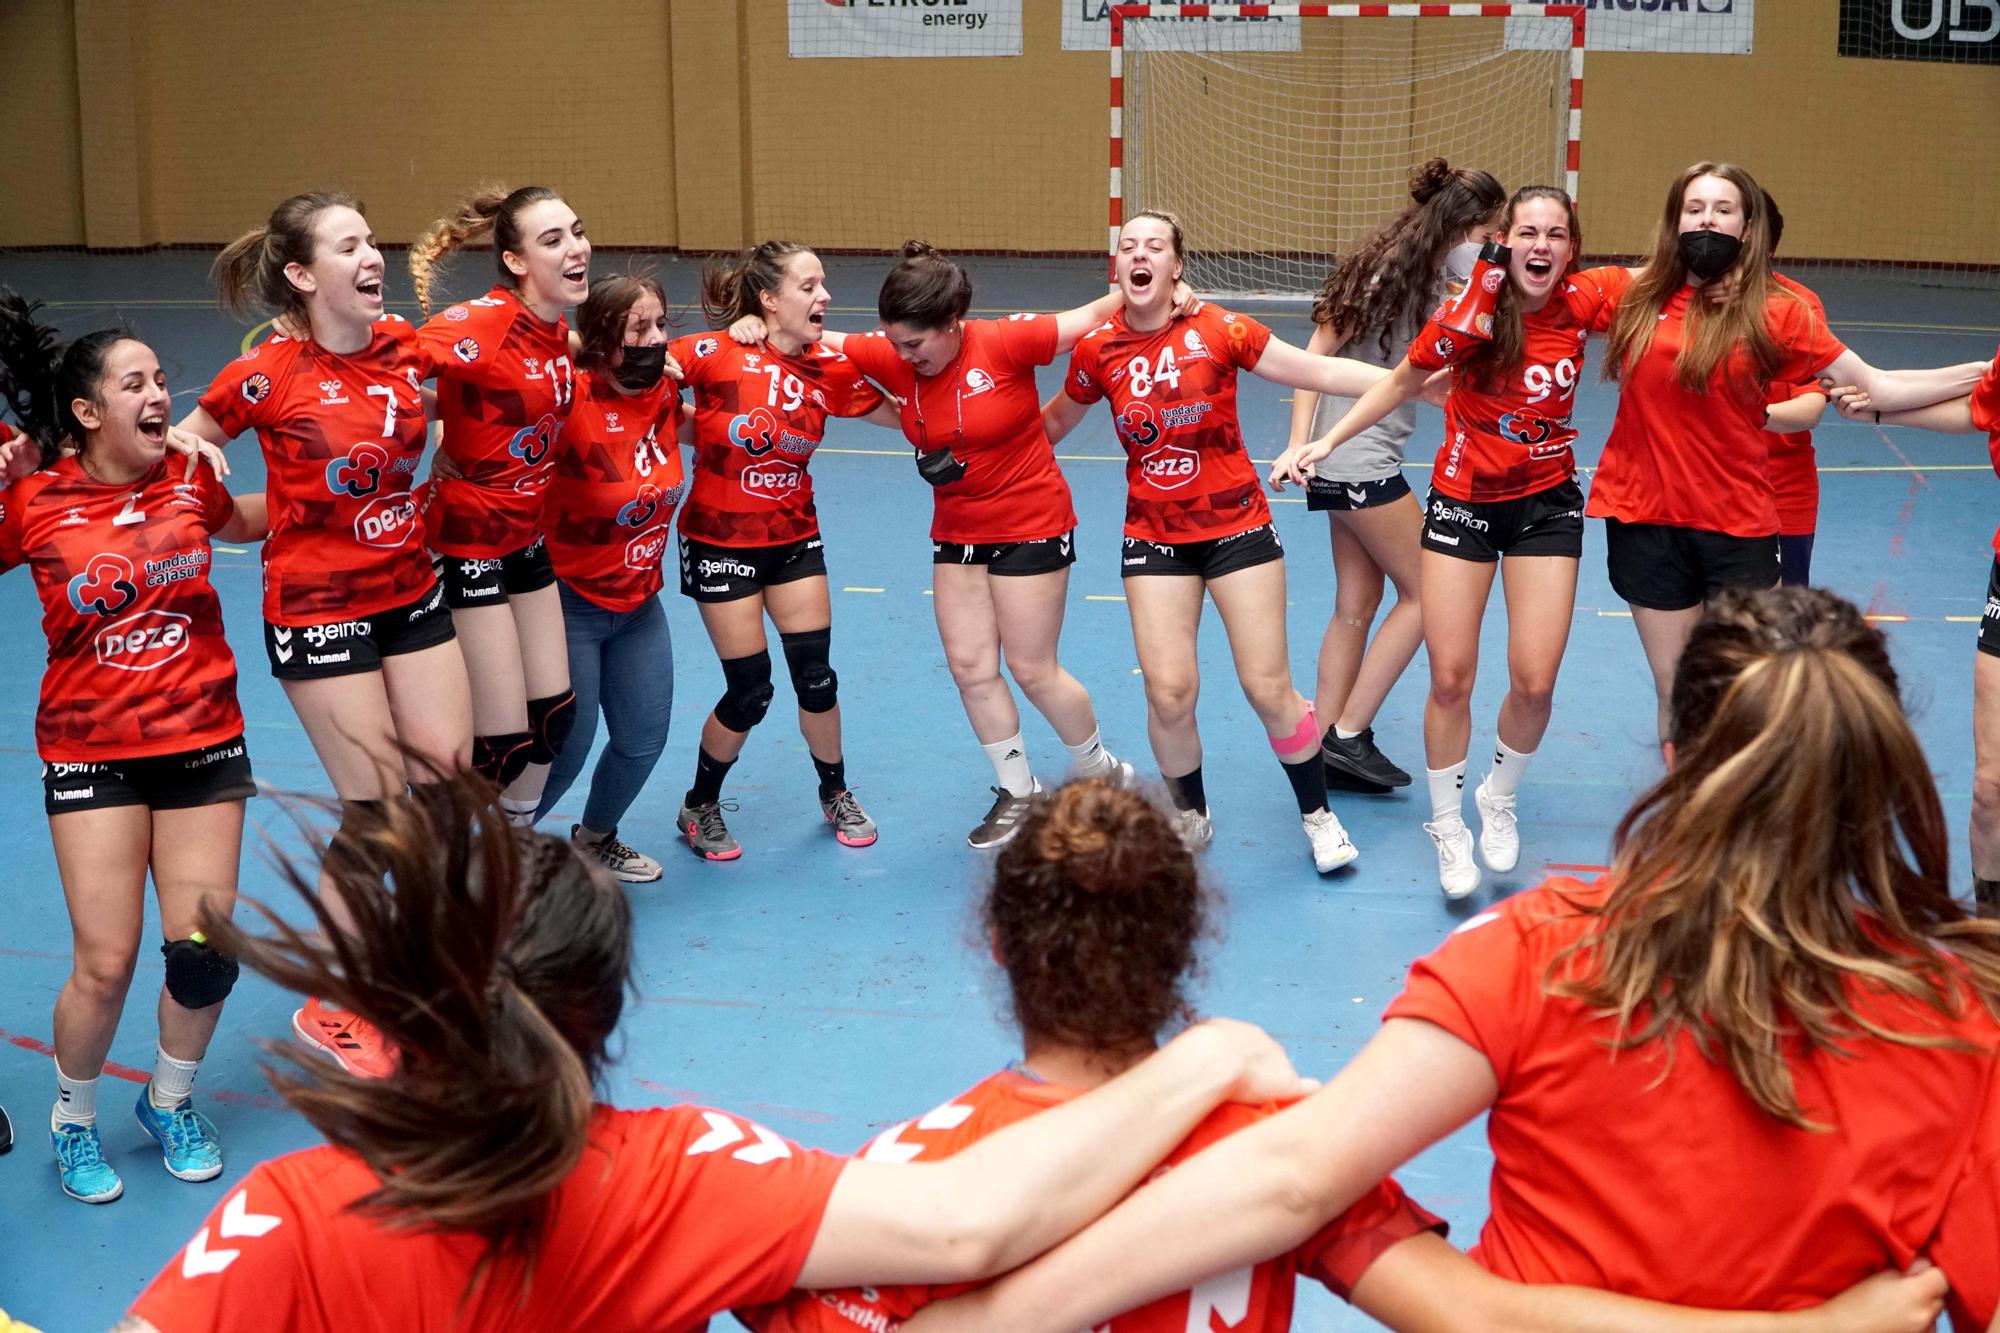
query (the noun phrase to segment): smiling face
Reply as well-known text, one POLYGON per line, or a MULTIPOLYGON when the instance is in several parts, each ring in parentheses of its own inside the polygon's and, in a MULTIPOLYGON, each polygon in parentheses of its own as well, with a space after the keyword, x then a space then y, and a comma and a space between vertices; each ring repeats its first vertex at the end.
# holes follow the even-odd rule
POLYGON ((956 321, 936 329, 922 329, 903 322, 892 322, 884 325, 884 332, 902 360, 910 364, 917 374, 928 377, 938 374, 958 355, 962 339, 962 323, 956 321))
POLYGON ((285 278, 300 292, 313 312, 343 322, 372 322, 383 315, 383 290, 384 260, 364 215, 350 207, 340 205, 323 209, 314 221, 312 262, 287 264, 285 278))
POLYGON ((105 353, 102 373, 93 396, 73 399, 71 409, 88 436, 86 452, 95 460, 122 468, 147 470, 163 457, 171 404, 165 374, 151 348, 129 337, 112 345, 105 353))
POLYGON ((1746 222, 1742 193, 1734 183, 1721 176, 1701 175, 1689 181, 1684 191, 1677 224, 1680 233, 1708 228, 1740 237, 1744 234, 1746 222))
POLYGON ((824 333, 824 313, 830 301, 822 263, 811 251, 797 251, 786 258, 783 268, 783 276, 776 289, 760 292, 758 296, 769 328, 800 344, 817 341, 824 333))
POLYGON ((624 364, 623 347, 645 347, 662 345, 669 341, 666 312, 660 300, 648 290, 641 294, 627 313, 619 350, 614 353, 609 365, 613 367, 624 364))
POLYGON ((587 295, 591 247, 579 218, 561 199, 544 199, 522 208, 516 219, 521 240, 520 249, 506 251, 502 259, 518 283, 523 299, 532 305, 558 309, 579 304, 587 295))
POLYGON ((1171 301, 1172 291, 1183 270, 1182 256, 1178 253, 1172 225, 1162 218, 1141 216, 1130 221, 1121 229, 1115 261, 1115 273, 1129 311, 1149 311, 1171 301))
POLYGON ((1530 308, 1539 308, 1566 274, 1573 257, 1575 243, 1569 209, 1559 200, 1546 197, 1532 197, 1521 201, 1514 210, 1511 223, 1502 240, 1510 247, 1509 275, 1518 290, 1526 297, 1530 308))

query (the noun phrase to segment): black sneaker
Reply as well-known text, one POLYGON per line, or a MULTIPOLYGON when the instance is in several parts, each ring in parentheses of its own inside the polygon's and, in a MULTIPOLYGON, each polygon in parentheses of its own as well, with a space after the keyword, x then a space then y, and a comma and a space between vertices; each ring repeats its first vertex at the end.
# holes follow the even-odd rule
POLYGON ((1371 727, 1350 739, 1343 739, 1333 730, 1327 731, 1322 744, 1322 759, 1327 768, 1343 776, 1384 789, 1406 787, 1412 782, 1411 775, 1390 762, 1375 745, 1371 727))

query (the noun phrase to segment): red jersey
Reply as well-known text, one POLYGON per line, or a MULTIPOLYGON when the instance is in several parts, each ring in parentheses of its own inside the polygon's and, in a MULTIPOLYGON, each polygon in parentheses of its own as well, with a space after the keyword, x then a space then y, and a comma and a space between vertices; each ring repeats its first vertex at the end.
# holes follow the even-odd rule
POLYGON ((1071 400, 1087 405, 1109 397, 1119 438, 1128 455, 1125 536, 1163 543, 1207 540, 1236 534, 1271 522, 1271 514, 1244 443, 1236 407, 1237 370, 1254 368, 1272 336, 1268 326, 1206 303, 1190 316, 1173 316, 1163 328, 1147 333, 1130 329, 1122 310, 1078 342, 1064 386, 1071 400))
POLYGON ((435 376, 442 431, 441 446, 464 476, 433 483, 426 520, 431 548, 461 558, 494 559, 530 546, 540 534, 541 494, 549 479, 550 456, 571 402, 574 376, 565 320, 545 324, 522 304, 514 290, 503 285, 474 301, 449 307, 416 331, 426 377, 435 376))
POLYGON ((236 666, 224 635, 218 600, 209 582, 210 539, 236 512, 232 498, 205 465, 183 483, 183 459, 171 456, 134 484, 116 486, 92 479, 72 455, 0 491, 0 569, 29 564, 44 609, 43 628, 50 649, 36 717, 37 752, 46 763, 82 763, 157 756, 207 748, 240 735, 245 727, 236 696, 236 666))
POLYGON ((762 1127, 724 1113, 682 1106, 641 1112, 598 1107, 582 1159, 551 1197, 543 1248, 525 1294, 508 1265, 467 1294, 467 1282, 486 1247, 475 1235, 397 1229, 347 1208, 379 1182, 356 1156, 333 1147, 312 1148, 261 1164, 236 1186, 130 1309, 165 1333, 414 1333, 450 1329, 529 1333, 558 1329, 698 1331, 710 1316, 736 1305, 774 1300, 790 1288, 803 1266, 844 1159, 798 1148, 762 1127))
POLYGON ((717 332, 677 338, 669 347, 694 393, 695 447, 692 486, 680 523, 683 536, 717 545, 743 548, 790 544, 819 535, 808 464, 823 439, 827 416, 858 417, 875 410, 883 398, 848 358, 819 344, 806 344, 797 355, 785 355, 767 343, 744 347, 717 332))
MULTIPOLYGON (((1602 902, 1606 887, 1558 879, 1473 917, 1413 970, 1387 1017, 1430 1021, 1486 1054, 1500 1086, 1486 1126, 1494 1156, 1489 1215, 1473 1257, 1500 1276, 1531 1283, 1575 1283, 1681 1305, 1784 1310, 1824 1301, 1877 1270, 1908 1267, 1938 1232, 1969 1162, 1996 1142, 1980 1136, 1992 1108, 2000 1027, 1964 985, 1956 1019, 1857 979, 1848 991, 1861 1023, 1968 1044, 1966 1049, 1919 1048, 1857 1035, 1844 1054, 1793 1047, 1788 1062, 1805 1115, 1832 1128, 1824 1133, 1795 1129, 1758 1110, 1726 1067, 1704 1055, 1687 1034, 1614 1053, 1606 1049, 1616 1022, 1547 989, 1548 974, 1560 951, 1596 929, 1576 905, 1602 902)), ((2000 1261, 1989 1230, 1975 1262, 1951 1281, 1991 1293, 2000 1261)), ((1979 1312, 1979 1328, 1994 1314, 1990 1298, 1979 1312)))
MULTIPOLYGON (((1701 392, 1689 392, 1676 381, 1674 363, 1683 344, 1692 288, 1684 286, 1667 301, 1652 342, 1636 364, 1624 370, 1617 412, 1590 491, 1586 514, 1628 522, 1686 527, 1744 537, 1770 536, 1780 531, 1769 466, 1770 434, 1762 429, 1770 383, 1790 384, 1810 379, 1846 350, 1805 297, 1806 289, 1781 277, 1776 280, 1791 293, 1773 292, 1766 304, 1765 321, 1782 354, 1779 368, 1769 381, 1759 381, 1744 349, 1733 349, 1701 392)), ((1607 328, 1613 309, 1630 285, 1630 271, 1613 267, 1587 271, 1609 299, 1598 326, 1607 328)))
POLYGON ((316 343, 275 336, 222 369, 199 404, 230 437, 255 428, 266 462, 270 533, 263 546, 265 619, 277 625, 304 626, 372 615, 422 598, 434 581, 410 487, 425 444, 426 418, 418 387, 422 366, 412 325, 392 314, 375 323, 370 346, 352 355, 330 353, 316 343))
MULTIPOLYGON (((1444 1223, 1409 1200, 1392 1179, 1384 1181, 1295 1252, 1215 1279, 1116 1317, 1098 1333, 1173 1333, 1214 1327, 1217 1316, 1235 1333, 1280 1333, 1289 1328, 1297 1275, 1315 1277, 1345 1299, 1374 1259, 1396 1243, 1429 1229, 1444 1234, 1444 1223)), ((923 1117, 894 1126, 875 1139, 859 1154, 863 1159, 896 1162, 948 1157, 991 1133, 1079 1095, 1080 1090, 1041 1083, 1014 1071, 1002 1071, 923 1117)), ((778 1306, 737 1310, 738 1318, 760 1333, 890 1333, 927 1304, 963 1292, 976 1283, 795 1292, 778 1306)), ((1167 1160, 1164 1170, 1279 1108, 1224 1105, 1205 1119, 1167 1160)))
POLYGON ((1077 525, 1070 494, 1041 420, 1034 368, 1053 362, 1059 337, 1055 316, 1019 314, 1000 320, 965 320, 960 354, 943 371, 920 380, 881 331, 847 338, 843 349, 858 367, 897 398, 906 437, 923 453, 949 448, 967 469, 960 480, 934 489, 933 541, 992 544, 1046 539, 1068 532, 1077 525))
MULTIPOLYGON (((1582 376, 1588 337, 1606 303, 1602 291, 1588 274, 1574 274, 1540 310, 1523 313, 1522 358, 1497 385, 1481 384, 1473 373, 1454 373, 1446 403, 1446 443, 1433 463, 1432 486, 1443 495, 1464 502, 1499 502, 1541 492, 1570 480, 1575 475, 1573 409, 1574 391, 1582 376)), ((1443 329, 1432 320, 1412 342, 1406 357, 1411 365, 1429 372, 1463 365, 1479 343, 1443 329)))
MULTIPOLYGON (((1971 419, 1976 429, 1988 432, 1989 454, 1997 473, 2000 473, 2000 354, 1996 354, 1995 359, 1975 387, 1969 399, 1971 419)), ((2000 531, 1996 531, 1993 545, 1996 553, 2000 553, 2000 531)))
POLYGON ((550 559, 556 572, 574 591, 610 611, 629 612, 659 592, 663 581, 662 562, 673 514, 685 490, 676 430, 683 411, 675 384, 666 379, 642 394, 623 394, 606 375, 586 372, 579 376, 575 401, 558 442, 544 513, 550 559))

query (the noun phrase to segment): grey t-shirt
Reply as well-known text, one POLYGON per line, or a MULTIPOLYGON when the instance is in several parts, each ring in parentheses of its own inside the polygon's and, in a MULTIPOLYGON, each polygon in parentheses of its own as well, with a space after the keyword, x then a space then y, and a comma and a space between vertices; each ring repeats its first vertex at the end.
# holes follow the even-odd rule
MULTIPOLYGON (((1416 403, 1404 403, 1381 421, 1352 439, 1314 466, 1316 477, 1336 482, 1375 482, 1396 474, 1402 466, 1405 446, 1416 425, 1416 403)), ((1406 354, 1409 342, 1422 327, 1422 317, 1412 326, 1398 329, 1391 333, 1388 352, 1382 350, 1379 329, 1366 329, 1351 337, 1337 355, 1392 369, 1406 354)), ((1337 423, 1353 404, 1353 399, 1321 395, 1316 405, 1308 438, 1316 438, 1337 423)), ((1460 272, 1456 256, 1451 256, 1423 308, 1426 315, 1444 298, 1447 279, 1461 286, 1470 276, 1469 266, 1460 272)))

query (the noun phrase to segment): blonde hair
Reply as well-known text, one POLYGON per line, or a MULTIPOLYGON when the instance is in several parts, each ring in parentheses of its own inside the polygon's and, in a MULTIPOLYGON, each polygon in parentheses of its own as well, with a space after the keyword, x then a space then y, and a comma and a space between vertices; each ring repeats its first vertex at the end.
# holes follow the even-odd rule
POLYGON ((518 283, 504 262, 505 253, 519 252, 523 240, 518 228, 518 215, 533 203, 561 199, 557 192, 544 186, 524 186, 508 192, 504 186, 483 186, 429 228, 410 249, 409 262, 419 304, 427 316, 431 311, 435 263, 451 252, 473 242, 491 237, 501 284, 511 287, 518 283))

